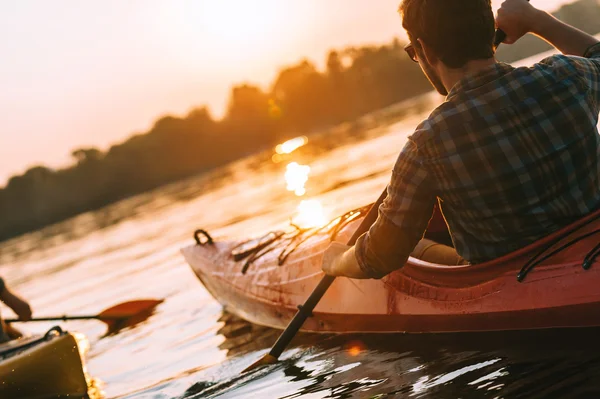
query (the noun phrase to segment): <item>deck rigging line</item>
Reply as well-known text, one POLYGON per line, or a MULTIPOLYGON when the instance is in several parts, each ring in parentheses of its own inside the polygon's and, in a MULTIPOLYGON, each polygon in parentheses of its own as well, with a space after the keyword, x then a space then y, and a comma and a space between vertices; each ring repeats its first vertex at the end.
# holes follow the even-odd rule
MULTIPOLYGON (((580 241, 593 235, 600 233, 600 229, 598 229, 575 238, 540 258, 548 250, 574 232, 581 229, 600 218, 600 214, 599 214, 573 229, 569 229, 554 239, 544 247, 523 266, 517 276, 517 281, 522 282, 533 269, 552 256, 570 247, 580 241)), ((600 254, 600 243, 587 253, 582 263, 583 270, 588 270, 591 268, 592 264, 600 254)))
MULTIPOLYGON (((290 222, 294 230, 289 232, 277 231, 269 233, 261 237, 245 241, 241 243, 232 249, 232 255, 237 262, 246 259, 242 268, 242 274, 246 274, 250 266, 257 260, 285 244, 278 256, 278 266, 284 265, 289 256, 308 240, 320 234, 329 234, 331 241, 335 240, 340 231, 350 223, 368 212, 372 204, 349 211, 333 220, 324 226, 312 228, 302 228, 290 222)), ((533 269, 558 253, 593 235, 600 233, 600 229, 579 236, 564 244, 548 253, 548 250, 574 232, 581 229, 600 218, 599 214, 574 229, 567 230, 546 245, 524 265, 517 275, 517 281, 522 282, 533 269)), ((587 253, 581 265, 585 271, 590 269, 593 263, 600 255, 600 243, 587 253)), ((215 242, 206 230, 199 229, 194 232, 194 238, 198 245, 211 245, 215 242), (205 237, 203 241, 200 236, 205 237)))
MULTIPOLYGON (((232 254, 237 262, 246 259, 242 268, 242 274, 245 274, 251 265, 257 260, 269 253, 283 246, 278 256, 278 266, 284 265, 290 255, 311 238, 321 234, 328 234, 333 242, 337 237, 340 231, 351 222, 366 214, 370 210, 371 204, 347 212, 321 227, 306 228, 302 228, 290 222, 290 226, 294 229, 290 232, 274 231, 256 239, 244 241, 231 250, 232 254), (248 248, 244 248, 250 244, 252 245, 248 248)), ((197 230, 195 234, 196 242, 200 245, 212 244, 212 240, 206 231, 202 230, 197 230), (208 238, 202 242, 197 238, 198 232, 208 238)))

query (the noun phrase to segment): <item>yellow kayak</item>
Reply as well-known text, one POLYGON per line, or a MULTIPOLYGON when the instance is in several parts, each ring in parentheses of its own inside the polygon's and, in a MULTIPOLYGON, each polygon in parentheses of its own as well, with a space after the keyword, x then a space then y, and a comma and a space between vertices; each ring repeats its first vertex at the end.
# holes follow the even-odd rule
POLYGON ((88 386, 76 337, 70 333, 62 331, 59 327, 54 327, 43 336, 19 339, 5 343, 0 345, 0 399, 9 398, 35 399, 68 397, 73 398, 80 398, 88 396, 88 386))

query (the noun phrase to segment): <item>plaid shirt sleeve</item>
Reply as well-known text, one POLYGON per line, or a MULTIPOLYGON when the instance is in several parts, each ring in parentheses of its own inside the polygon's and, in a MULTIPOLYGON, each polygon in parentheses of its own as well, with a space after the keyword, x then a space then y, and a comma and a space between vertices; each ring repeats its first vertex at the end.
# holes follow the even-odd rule
POLYGON ((588 49, 584 55, 584 57, 588 58, 589 65, 585 68, 584 68, 586 75, 590 82, 590 86, 597 104, 598 108, 600 108, 600 43, 595 44, 597 45, 592 46, 588 49))
POLYGON ((583 57, 565 56, 557 56, 551 57, 542 61, 553 66, 557 72, 572 76, 574 73, 582 77, 584 81, 589 87, 591 97, 595 100, 596 106, 596 112, 600 112, 600 43, 598 43, 588 48, 583 57))
POLYGON ((401 153, 394 167, 386 199, 380 207, 378 218, 367 233, 361 236, 357 241, 355 251, 358 263, 363 271, 371 278, 380 278, 400 268, 404 265, 413 249, 422 237, 432 216, 434 206, 437 200, 435 193, 435 183, 431 175, 424 166, 416 143, 410 138, 401 153))

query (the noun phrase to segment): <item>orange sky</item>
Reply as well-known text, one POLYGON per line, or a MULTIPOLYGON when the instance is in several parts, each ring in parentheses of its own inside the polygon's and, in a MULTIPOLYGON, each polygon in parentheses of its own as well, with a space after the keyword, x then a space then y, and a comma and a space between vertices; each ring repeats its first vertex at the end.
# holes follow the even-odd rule
MULTIPOLYGON (((72 149, 91 145, 104 150, 134 133, 147 130, 158 117, 167 113, 183 115, 193 106, 208 104, 217 117, 222 113, 231 84, 246 81, 256 82, 264 87, 274 78, 279 67, 296 62, 304 55, 321 64, 328 49, 357 44, 388 42, 392 37, 404 35, 396 10, 400 0, 131 0, 119 0, 19 0, 0 2, 0 53, 4 56, 0 67, 0 149, 0 186, 12 174, 24 172, 29 166, 41 164, 57 167, 69 164, 72 149)), ((555 9, 563 0, 532 0, 540 8, 555 9)))

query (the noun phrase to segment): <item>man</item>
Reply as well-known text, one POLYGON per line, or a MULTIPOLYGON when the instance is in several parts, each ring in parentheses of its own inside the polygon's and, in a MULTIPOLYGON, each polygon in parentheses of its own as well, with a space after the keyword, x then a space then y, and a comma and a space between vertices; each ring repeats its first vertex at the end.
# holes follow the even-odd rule
MULTIPOLYGON (((32 316, 31 306, 19 296, 9 289, 2 278, 0 278, 0 300, 13 310, 16 313, 20 320, 30 320, 32 316)), ((22 335, 19 331, 4 323, 4 322, 0 317, 0 343, 5 342, 11 339, 16 338, 22 335)))
POLYGON ((418 126, 399 156, 377 220, 351 249, 337 242, 331 245, 324 257, 323 270, 330 275, 358 278, 380 278, 403 266, 413 249, 448 259, 447 264, 479 263, 496 258, 528 245, 600 207, 600 140, 597 129, 600 100, 600 45, 597 39, 563 23, 524 0, 508 0, 503 3, 495 22, 490 0, 404 0, 400 7, 410 44, 405 50, 420 66, 438 92, 447 96, 446 101, 418 126), (529 32, 542 37, 563 53, 545 59, 529 68, 516 68, 494 60, 495 24, 507 34, 505 42, 510 45, 529 32), (421 241, 436 202, 440 204, 456 249, 421 241))

